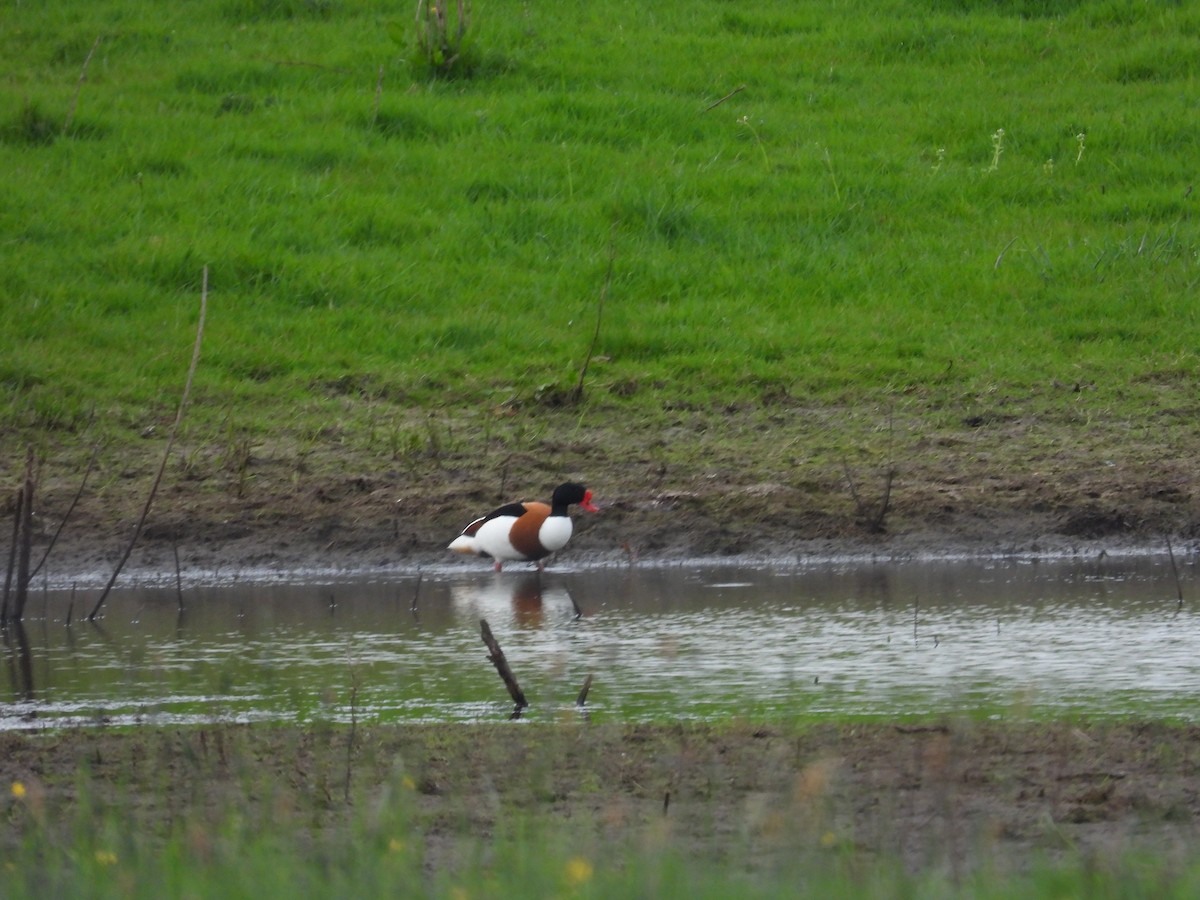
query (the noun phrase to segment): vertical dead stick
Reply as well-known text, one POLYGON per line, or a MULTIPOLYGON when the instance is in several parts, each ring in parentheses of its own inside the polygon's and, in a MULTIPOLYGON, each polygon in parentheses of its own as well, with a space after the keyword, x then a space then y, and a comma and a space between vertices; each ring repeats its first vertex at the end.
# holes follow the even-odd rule
POLYGON ((590 674, 586 677, 576 701, 577 706, 582 707, 586 704, 587 696, 593 680, 593 676, 590 674))
POLYGON ((73 99, 63 126, 62 133, 66 135, 73 121, 83 84, 86 80, 87 72, 89 66, 92 58, 101 41, 102 36, 98 35, 87 55, 83 64, 73 99))
POLYGON ((31 446, 27 452, 25 481, 23 486, 20 516, 20 537, 17 550, 16 588, 9 620, 19 622, 23 619, 24 609, 28 595, 28 587, 31 577, 29 572, 32 540, 32 510, 36 481, 34 452, 31 446))
POLYGON ((419 596, 423 577, 423 573, 419 571, 417 580, 415 586, 410 608, 411 612, 416 613, 418 609, 419 596))
POLYGON ((1172 545, 1169 535, 1165 538, 1178 598, 1177 611, 1181 610, 1184 602, 1183 593, 1172 545))
POLYGON ((17 551, 21 536, 21 526, 23 511, 24 494, 23 490, 17 490, 15 496, 15 508, 13 522, 12 535, 6 571, 3 599, 0 605, 0 622, 7 622, 9 618, 9 605, 13 576, 15 571, 17 551))
POLYGON ((482 638, 489 651, 489 657, 505 684, 513 700, 519 709, 525 708, 529 705, 507 662, 504 654, 485 619, 481 619, 481 628, 482 638))
POLYGON ((181 569, 177 541, 173 541, 172 546, 175 566, 178 609, 182 614, 184 608, 184 598, 182 586, 181 569))
POLYGON ((130 541, 95 606, 87 617, 89 621, 93 622, 131 554, 144 525, 166 467, 184 412, 199 359, 203 336, 207 304, 208 278, 208 265, 203 268, 199 319, 192 357, 176 417, 171 430, 161 463, 130 541))

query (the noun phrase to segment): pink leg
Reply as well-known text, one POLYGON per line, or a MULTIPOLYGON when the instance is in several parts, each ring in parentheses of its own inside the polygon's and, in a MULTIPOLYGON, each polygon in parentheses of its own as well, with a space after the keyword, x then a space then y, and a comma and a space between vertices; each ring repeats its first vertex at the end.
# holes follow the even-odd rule
POLYGON ((502 561, 496 561, 494 565, 494 571, 499 573, 502 569, 502 561))

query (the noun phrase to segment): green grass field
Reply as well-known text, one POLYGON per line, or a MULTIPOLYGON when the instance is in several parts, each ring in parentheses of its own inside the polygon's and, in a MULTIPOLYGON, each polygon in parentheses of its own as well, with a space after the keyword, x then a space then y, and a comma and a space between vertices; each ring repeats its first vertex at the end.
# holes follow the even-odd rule
POLYGON ((576 383, 606 297, 586 393, 594 407, 645 416, 677 404, 763 403, 791 396, 819 406, 907 396, 935 417, 942 403, 998 391, 1052 408, 1085 384, 1101 406, 1139 414, 1194 402, 1200 240, 1192 216, 1200 11, 1171 2, 927 2, 595 4, 474 6, 469 52, 451 78, 434 79, 416 62, 412 5, 341 0, 215 0, 186 4, 9 2, 2 6, 3 95, 0 99, 0 420, 6 434, 79 429, 94 416, 118 443, 175 409, 196 329, 203 266, 209 266, 209 313, 190 420, 198 429, 299 434, 358 400, 406 411, 557 402, 576 383))

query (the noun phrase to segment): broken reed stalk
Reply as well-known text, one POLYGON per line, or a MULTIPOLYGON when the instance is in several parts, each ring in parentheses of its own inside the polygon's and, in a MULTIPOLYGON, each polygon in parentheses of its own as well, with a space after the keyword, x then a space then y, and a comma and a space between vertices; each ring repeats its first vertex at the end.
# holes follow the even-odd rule
POLYGON ((481 628, 482 638, 489 651, 489 658, 497 670, 518 710, 529 706, 524 694, 510 668, 506 658, 500 646, 494 637, 486 619, 481 619, 481 628))
POLYGON ((79 487, 67 510, 39 561, 30 574, 31 578, 36 576, 46 562, 51 552, 80 499, 98 458, 99 445, 95 446, 79 487))
POLYGON ((588 694, 593 681, 593 677, 590 673, 585 679, 576 701, 576 704, 579 708, 585 706, 588 694))
POLYGON ((416 613, 418 609, 419 596, 423 577, 423 572, 419 572, 414 590, 410 608, 411 612, 416 613))
POLYGON ((32 510, 36 478, 35 456, 31 446, 27 451, 25 480, 17 496, 17 508, 14 521, 13 540, 5 583, 4 601, 0 606, 0 623, 21 622, 28 595, 28 587, 31 577, 29 570, 32 540, 32 510), (15 562, 15 589, 10 596, 14 575, 15 562))
POLYGON ((742 84, 731 91, 723 97, 714 102, 705 108, 702 112, 707 112, 717 107, 746 89, 747 85, 742 84))
POLYGON ((1170 537, 1166 535, 1166 542, 1178 599, 1177 606, 1177 612, 1181 610, 1184 602, 1182 587, 1170 537))
POLYGON ((12 582, 15 570, 18 545, 21 537, 21 524, 23 511, 24 489, 17 491, 15 495, 15 506, 9 555, 6 570, 5 582, 2 602, 0 602, 0 623, 8 622, 9 618, 9 604, 11 593, 12 582))
POLYGON ((181 614, 184 610, 184 598, 182 586, 181 569, 177 541, 173 540, 172 545, 175 567, 178 609, 181 614))
POLYGON ((14 599, 12 619, 18 622, 22 620, 28 595, 28 586, 31 580, 30 565, 32 538, 32 512, 36 480, 35 455, 30 447, 27 452, 25 481, 23 488, 23 498, 21 520, 21 537, 18 548, 16 593, 14 599))
POLYGON ((896 471, 895 467, 890 467, 886 474, 883 495, 876 515, 870 523, 869 530, 874 533, 881 533, 886 530, 885 521, 890 505, 890 498, 896 471))
POLYGON ((578 403, 583 400, 585 378, 596 349, 600 334, 604 307, 611 283, 616 251, 615 244, 615 232, 616 222, 611 227, 609 253, 606 275, 598 298, 594 333, 580 371, 578 382, 572 392, 571 397, 573 403, 578 403))
POLYGON ((998 255, 994 263, 993 269, 997 271, 1008 251, 1018 239, 1019 236, 1014 236, 1002 249, 998 255))
POLYGON ((79 76, 72 102, 62 128, 62 135, 67 134, 73 121, 81 91, 87 75, 87 71, 93 56, 101 41, 103 35, 98 35, 86 57, 79 76))
POLYGON ((199 318, 192 357, 177 413, 164 452, 162 460, 131 538, 113 573, 87 619, 93 622, 130 556, 144 525, 158 488, 161 482, 184 412, 199 359, 203 336, 207 305, 208 279, 208 265, 203 267, 199 318))

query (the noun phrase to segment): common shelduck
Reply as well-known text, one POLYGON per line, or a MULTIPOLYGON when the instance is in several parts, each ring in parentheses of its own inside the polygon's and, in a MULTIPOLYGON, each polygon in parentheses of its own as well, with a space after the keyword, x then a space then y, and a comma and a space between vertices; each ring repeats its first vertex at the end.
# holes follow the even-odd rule
MULTIPOLYGON (((465 554, 473 554, 494 558, 496 571, 500 571, 506 561, 539 561, 564 547, 572 536, 573 524, 568 515, 568 506, 575 504, 588 511, 599 511, 592 503, 592 492, 579 483, 564 483, 555 489, 550 504, 536 501, 507 504, 470 523, 455 540, 450 543, 448 549, 465 554)), ((545 564, 538 562, 538 569, 545 564)))

